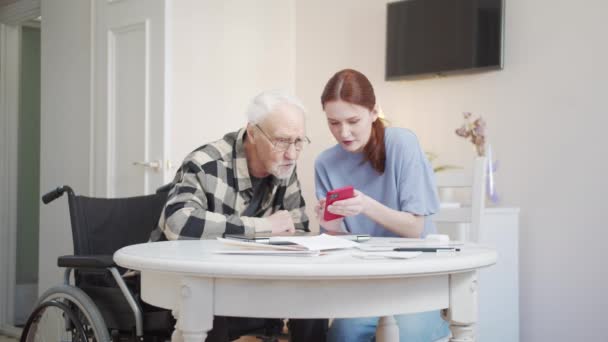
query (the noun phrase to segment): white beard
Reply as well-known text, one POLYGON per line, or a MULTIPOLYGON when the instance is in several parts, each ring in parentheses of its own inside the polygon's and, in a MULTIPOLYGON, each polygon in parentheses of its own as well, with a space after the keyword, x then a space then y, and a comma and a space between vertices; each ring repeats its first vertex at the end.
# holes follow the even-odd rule
POLYGON ((273 166, 271 170, 271 174, 274 176, 279 179, 286 179, 290 178, 295 168, 295 164, 291 165, 288 169, 277 164, 277 165, 273 166))

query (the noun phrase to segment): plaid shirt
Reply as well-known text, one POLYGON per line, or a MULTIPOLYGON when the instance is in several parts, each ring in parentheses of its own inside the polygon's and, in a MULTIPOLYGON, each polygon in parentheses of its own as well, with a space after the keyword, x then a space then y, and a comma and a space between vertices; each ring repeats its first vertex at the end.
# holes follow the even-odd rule
POLYGON ((271 176, 271 190, 267 191, 254 217, 241 216, 253 198, 253 190, 245 153, 243 141, 246 132, 244 128, 236 132, 226 134, 221 140, 202 146, 188 155, 178 171, 173 181, 173 186, 169 193, 167 202, 161 215, 157 229, 152 232, 150 241, 185 239, 210 239, 227 234, 245 234, 252 235, 256 232, 270 232, 270 225, 266 217, 280 210, 289 210, 297 230, 309 231, 304 199, 301 194, 301 188, 295 170, 289 179, 279 179, 271 176))

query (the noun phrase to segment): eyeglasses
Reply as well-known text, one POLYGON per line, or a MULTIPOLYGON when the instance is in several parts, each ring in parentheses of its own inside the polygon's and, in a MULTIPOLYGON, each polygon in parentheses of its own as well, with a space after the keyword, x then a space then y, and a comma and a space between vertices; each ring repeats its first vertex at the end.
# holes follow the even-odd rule
POLYGON ((305 136, 302 138, 298 138, 293 141, 286 139, 274 139, 270 137, 267 133, 262 130, 260 126, 256 124, 255 126, 257 127, 273 146, 274 150, 278 152, 284 152, 288 150, 293 143, 296 151, 301 151, 304 147, 306 145, 310 144, 310 139, 305 136))

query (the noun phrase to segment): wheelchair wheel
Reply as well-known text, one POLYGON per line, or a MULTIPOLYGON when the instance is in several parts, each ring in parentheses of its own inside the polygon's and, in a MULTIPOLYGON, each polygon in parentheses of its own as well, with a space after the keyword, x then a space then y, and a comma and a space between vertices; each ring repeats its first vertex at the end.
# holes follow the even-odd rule
POLYGON ((23 331, 20 342, 42 342, 46 341, 53 342, 110 342, 109 334, 101 314, 91 299, 80 289, 72 286, 62 285, 47 290, 40 298, 36 307, 28 319, 23 331))

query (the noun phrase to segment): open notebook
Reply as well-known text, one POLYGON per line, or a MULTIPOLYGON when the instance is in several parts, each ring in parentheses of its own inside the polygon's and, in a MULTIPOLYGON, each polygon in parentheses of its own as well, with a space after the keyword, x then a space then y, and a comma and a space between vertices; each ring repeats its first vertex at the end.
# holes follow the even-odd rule
MULTIPOLYGON (((257 234, 253 236, 250 236, 242 234, 225 234, 223 238, 234 240, 267 244, 286 245, 293 244, 295 243, 283 240, 281 236, 273 236, 267 233, 262 234, 257 234)), ((325 235, 337 236, 344 239, 357 242, 362 242, 370 240, 371 236, 368 234, 361 234, 339 233, 329 232, 325 235)), ((310 232, 304 232, 298 231, 293 235, 289 235, 284 237, 310 237, 319 236, 318 234, 310 232)))
POLYGON ((235 239, 223 238, 216 239, 227 246, 235 248, 224 248, 216 251, 215 253, 224 254, 239 254, 262 255, 318 255, 324 251, 353 248, 359 245, 359 243, 338 237, 331 236, 326 234, 311 236, 277 236, 269 237, 268 241, 264 243, 259 243, 255 241, 247 241, 235 239))

